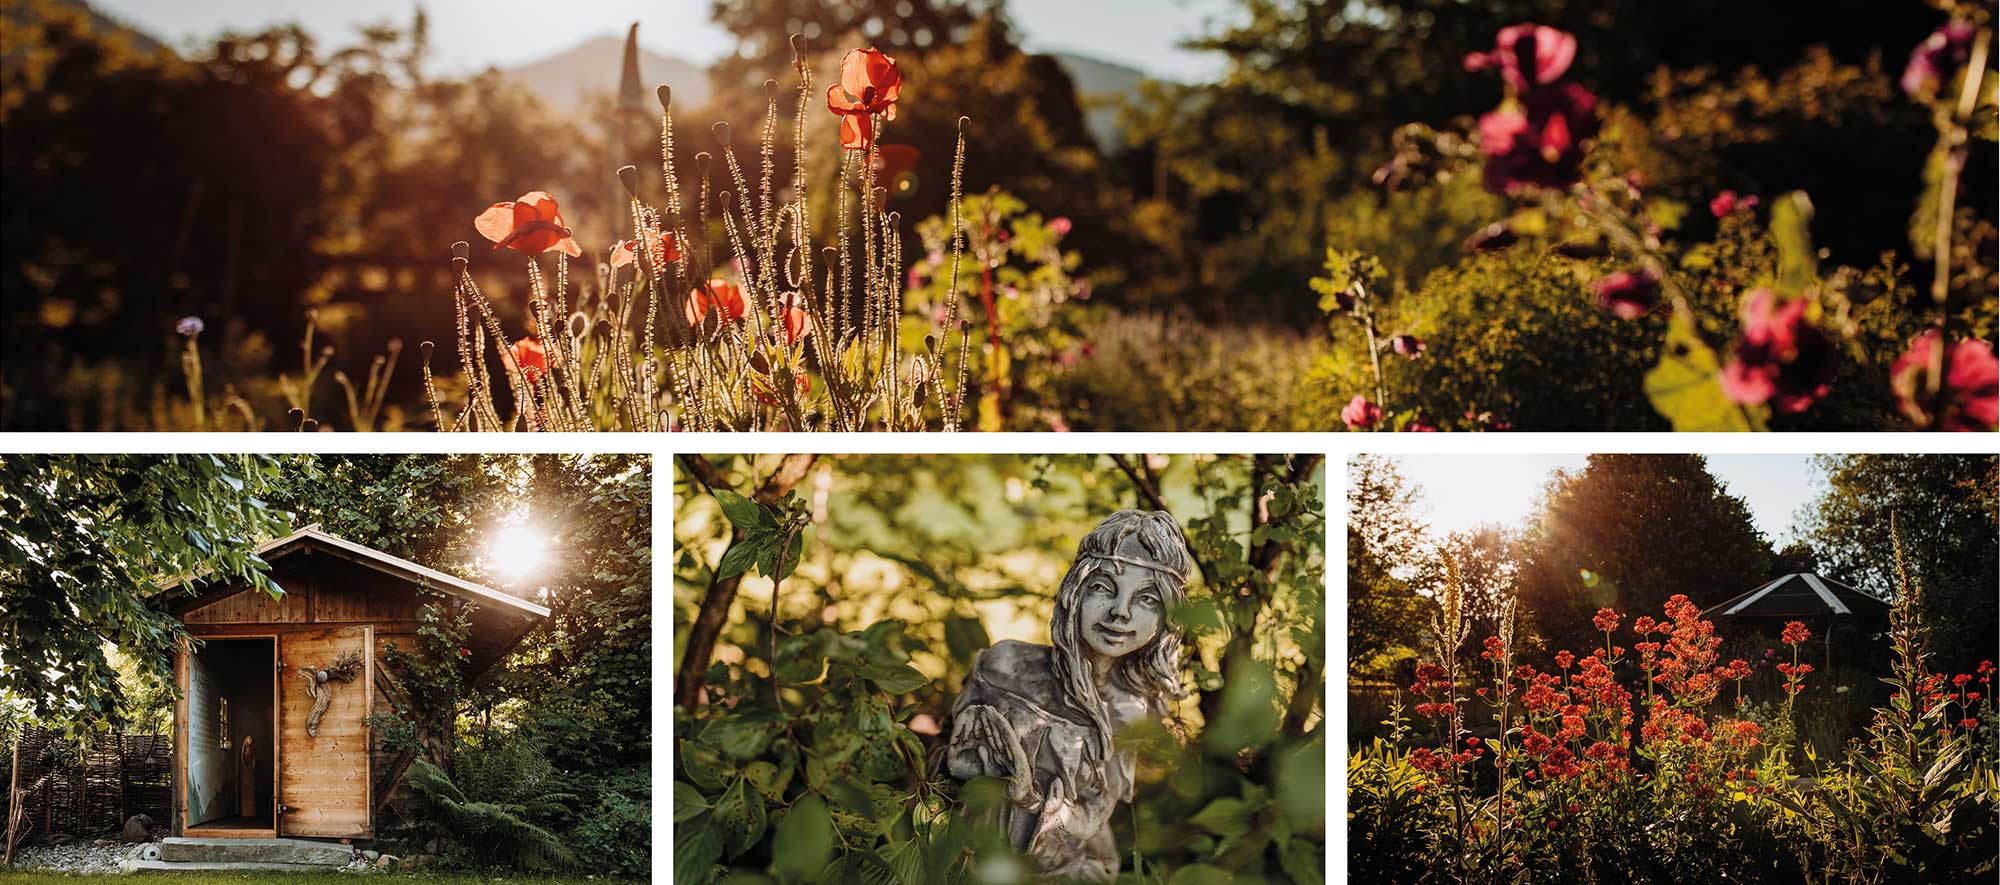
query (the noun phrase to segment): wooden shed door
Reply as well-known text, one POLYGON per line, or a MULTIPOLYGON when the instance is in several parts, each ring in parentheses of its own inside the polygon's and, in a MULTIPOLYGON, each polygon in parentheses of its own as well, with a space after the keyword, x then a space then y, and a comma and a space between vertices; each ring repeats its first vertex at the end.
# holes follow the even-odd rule
POLYGON ((278 793, 280 804, 277 826, 281 836, 371 838, 370 767, 370 728, 366 720, 371 711, 373 673, 372 626, 354 626, 282 635, 279 656, 285 667, 278 675, 280 704, 278 793), (349 682, 333 678, 319 684, 316 673, 334 669, 345 654, 358 656, 358 668, 349 682), (326 700, 323 712, 313 721, 321 689, 326 700))

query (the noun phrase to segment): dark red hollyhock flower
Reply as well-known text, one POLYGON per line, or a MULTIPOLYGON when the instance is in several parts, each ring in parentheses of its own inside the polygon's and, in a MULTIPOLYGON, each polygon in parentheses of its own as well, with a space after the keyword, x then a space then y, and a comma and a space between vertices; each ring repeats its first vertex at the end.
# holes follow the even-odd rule
POLYGON ((1942 79, 1951 67, 1963 63, 1968 59, 1975 28, 1971 23, 1954 19, 1931 34, 1913 50, 1900 81, 1901 88, 1912 97, 1923 98, 1935 93, 1942 84, 1942 79))
POLYGON ((545 346, 535 338, 528 337, 521 339, 514 344, 512 350, 515 362, 519 366, 525 381, 530 385, 535 385, 546 371, 547 365, 547 356, 545 346))
POLYGON ((1380 421, 1383 415, 1381 407, 1371 402, 1361 395, 1356 395, 1342 410, 1340 414, 1345 425, 1351 429, 1369 427, 1380 421))
POLYGON ((1463 60, 1464 68, 1471 73, 1491 68, 1498 69, 1504 82, 1517 93, 1526 92, 1535 87, 1552 83, 1566 72, 1576 56, 1577 42, 1574 36, 1552 27, 1524 23, 1499 30, 1494 50, 1484 53, 1469 53, 1463 60))
POLYGON ((1756 195, 1738 195, 1734 190, 1724 190, 1711 199, 1709 206, 1712 215, 1719 219, 1738 211, 1747 211, 1755 208, 1761 202, 1756 195))
POLYGON ((1780 305, 1774 291, 1759 288, 1749 293, 1743 305, 1741 331, 1722 370, 1721 383, 1726 394, 1735 402, 1747 405, 1768 403, 1780 412, 1800 413, 1826 392, 1834 376, 1834 347, 1830 339, 1805 317, 1809 304, 1806 298, 1794 298, 1780 305))
POLYGON ((1390 341, 1391 348, 1396 353, 1413 360, 1419 358, 1427 348, 1425 342, 1415 336, 1406 334, 1394 336, 1390 341))
POLYGON ((582 257, 581 249, 574 241, 560 214, 555 199, 545 192, 535 191, 522 195, 518 200, 496 203, 475 219, 475 228, 494 244, 494 250, 504 247, 532 255, 557 249, 572 257, 582 257))
POLYGON ((830 86, 827 95, 828 109, 840 117, 843 149, 866 150, 873 144, 874 131, 873 117, 878 114, 888 121, 896 118, 895 102, 899 99, 901 77, 894 58, 871 47, 849 51, 842 59, 840 81, 830 86))
POLYGON ((1583 154, 1581 142, 1596 135, 1599 124, 1595 112, 1597 100, 1589 91, 1572 82, 1528 93, 1517 108, 1507 108, 1482 115, 1479 126, 1480 146, 1485 155, 1484 182, 1489 191, 1505 194, 1526 186, 1565 188, 1578 181, 1583 154))
POLYGON ((1917 426, 1949 431, 1991 431, 2000 428, 2000 364, 1991 345, 1978 339, 1961 340, 1943 351, 1943 380, 1936 392, 1927 391, 1930 361, 1944 348, 1940 332, 1933 327, 1915 338, 1909 350, 1891 365, 1891 386, 1897 395, 1902 412, 1917 426))
POLYGON ((1596 295, 1598 306, 1623 319, 1635 319, 1649 313, 1659 299, 1659 286, 1657 277, 1648 270, 1617 272, 1594 281, 1590 286, 1596 295))

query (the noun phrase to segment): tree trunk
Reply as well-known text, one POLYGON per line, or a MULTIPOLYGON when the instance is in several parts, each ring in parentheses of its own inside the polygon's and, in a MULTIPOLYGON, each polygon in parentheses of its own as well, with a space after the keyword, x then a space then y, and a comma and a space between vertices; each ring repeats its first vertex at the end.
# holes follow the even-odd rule
MULTIPOLYGON (((685 709, 693 709, 699 699, 703 676, 712 658, 715 644, 726 621, 740 583, 740 575, 713 581, 708 587, 684 645, 683 657, 675 676, 674 704, 685 709)), ((804 477, 818 456, 809 454, 786 455, 777 468, 750 497, 759 504, 772 504, 790 492, 804 477)), ((710 489, 729 488, 726 479, 704 456, 682 455, 677 458, 694 479, 710 489)), ((732 528, 730 548, 743 541, 743 532, 732 528)))

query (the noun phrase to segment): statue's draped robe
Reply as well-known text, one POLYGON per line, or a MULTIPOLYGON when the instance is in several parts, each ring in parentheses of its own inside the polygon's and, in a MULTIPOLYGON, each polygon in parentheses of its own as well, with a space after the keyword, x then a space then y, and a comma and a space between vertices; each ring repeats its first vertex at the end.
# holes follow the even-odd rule
MULTIPOLYGON (((1013 846, 1033 858, 1040 874, 1091 881, 1111 881, 1121 865, 1109 821, 1117 802, 1132 800, 1135 762, 1132 754, 1123 751, 1096 763, 1086 762, 1086 748, 1096 739, 1086 714, 1065 702, 1054 673, 1051 647, 1008 640, 979 654, 954 706, 948 762, 951 773, 962 781, 987 774, 1014 781, 1007 829, 1013 846), (1010 732, 1016 747, 998 746, 1010 732), (1027 772, 1014 771, 1017 760, 1026 761, 1027 772), (1004 721, 1005 728, 996 727, 995 719, 1004 721)), ((1143 713, 1142 709, 1113 711, 1114 726, 1127 718, 1116 713, 1143 713)))

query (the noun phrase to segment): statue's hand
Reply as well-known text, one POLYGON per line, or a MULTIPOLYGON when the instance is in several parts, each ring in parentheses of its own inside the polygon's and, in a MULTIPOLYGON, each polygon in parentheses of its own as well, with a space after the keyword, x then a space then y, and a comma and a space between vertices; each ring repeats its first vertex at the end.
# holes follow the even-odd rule
POLYGON ((959 711, 952 739, 954 763, 965 754, 971 754, 977 758, 976 771, 966 771, 967 766, 953 765, 954 774, 964 779, 982 775, 996 775, 1008 778, 1008 799, 1019 807, 1032 808, 1040 804, 1031 779, 1032 769, 1027 755, 1012 726, 998 710, 988 705, 970 705, 959 711))

